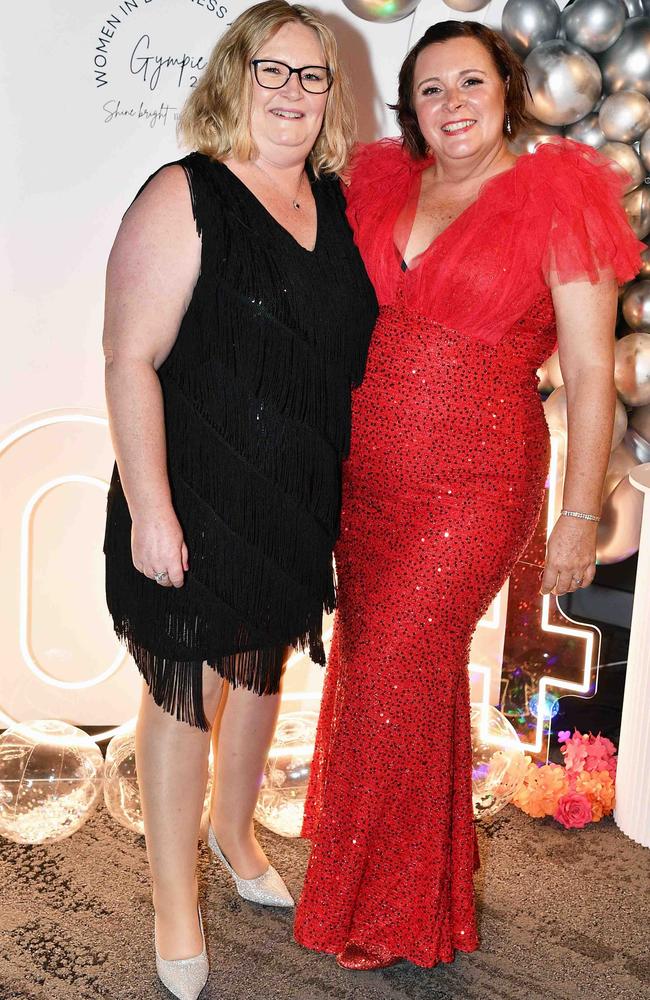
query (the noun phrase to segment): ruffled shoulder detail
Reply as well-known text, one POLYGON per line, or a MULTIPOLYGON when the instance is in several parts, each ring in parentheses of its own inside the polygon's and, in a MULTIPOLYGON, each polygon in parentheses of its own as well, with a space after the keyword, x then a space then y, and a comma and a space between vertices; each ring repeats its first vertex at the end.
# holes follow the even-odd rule
POLYGON ((611 276, 621 283, 630 280, 638 273, 640 265, 639 255, 646 246, 638 240, 631 228, 622 205, 623 192, 629 177, 620 167, 590 147, 570 140, 558 140, 538 146, 535 153, 521 158, 514 171, 519 196, 536 203, 538 217, 541 211, 543 227, 540 232, 541 266, 546 283, 552 285, 587 279, 594 283, 611 276))
POLYGON ((360 145, 355 149, 352 160, 350 174, 350 182, 347 192, 348 217, 354 229, 357 221, 368 212, 380 212, 385 209, 387 194, 407 186, 412 175, 423 169, 430 161, 422 161, 421 165, 415 162, 404 150, 401 138, 388 138, 366 145, 360 145))

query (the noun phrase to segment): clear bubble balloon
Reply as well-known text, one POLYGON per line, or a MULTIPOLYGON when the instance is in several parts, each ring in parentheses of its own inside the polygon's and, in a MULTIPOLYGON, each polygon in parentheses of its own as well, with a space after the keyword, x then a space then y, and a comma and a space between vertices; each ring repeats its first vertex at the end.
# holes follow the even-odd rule
POLYGON ((513 799, 523 782, 527 765, 526 758, 515 729, 506 717, 495 707, 473 704, 471 710, 472 756, 472 787, 474 814, 477 819, 492 816, 503 808, 513 799))
POLYGON ((650 98, 650 17, 635 17, 627 21, 622 33, 616 42, 599 57, 605 88, 610 93, 622 90, 638 90, 650 98))
POLYGON ((525 59, 525 68, 528 74, 532 98, 529 102, 529 110, 537 119, 551 125, 570 125, 580 120, 593 110, 601 91, 601 75, 597 62, 589 53, 567 41, 556 39, 537 46, 525 59))
POLYGON ((279 719, 273 743, 266 765, 254 817, 268 829, 284 837, 300 837, 313 753, 318 716, 316 712, 306 711, 282 714, 279 719))
POLYGON ((103 771, 103 758, 98 746, 86 733, 76 727, 57 720, 37 720, 11 726, 0 738, 0 835, 20 844, 41 844, 61 840, 71 835, 81 827, 94 812, 101 794, 103 771))
POLYGON ((343 0, 344 4, 351 12, 368 21, 390 23, 403 19, 413 12, 421 0, 343 0))
POLYGON ((650 463, 650 442, 631 427, 627 433, 625 439, 629 448, 634 454, 637 460, 638 464, 643 464, 650 463))
POLYGON ((645 177, 645 172, 640 159, 633 147, 621 142, 608 142, 599 148, 600 153, 617 163, 629 176, 629 180, 624 192, 629 193, 642 184, 645 177))
MULTIPOLYGON (((144 826, 141 801, 135 759, 135 729, 131 727, 125 731, 114 736, 109 743, 106 752, 104 790, 104 801, 109 814, 121 825, 139 835, 144 835, 144 826)), ((212 755, 210 754, 208 779, 204 801, 204 813, 209 807, 213 774, 212 755)))
POLYGON ((607 97, 599 110, 599 121, 603 132, 608 140, 629 143, 638 140, 650 126, 650 100, 641 92, 633 91, 619 91, 607 97))
POLYGON ((599 148, 606 142, 606 138, 600 126, 599 117, 598 112, 591 112, 582 119, 564 129, 564 135, 568 138, 595 148, 599 148))
POLYGON ((615 348, 615 382, 617 390, 623 402, 630 406, 642 406, 650 403, 650 334, 642 333, 630 333, 617 342, 615 348))
POLYGON ((627 475, 621 481, 604 503, 601 512, 601 520, 598 526, 597 541, 597 561, 601 564, 609 564, 621 561, 634 554, 638 549, 640 538, 643 502, 643 493, 632 486, 627 475))
POLYGON ((647 184, 632 191, 625 196, 623 200, 623 205, 629 222, 631 227, 639 239, 644 240, 650 233, 650 188, 647 184))
POLYGON ((623 30, 626 19, 626 10, 621 0, 576 0, 562 11, 562 25, 565 35, 568 40, 592 53, 599 53, 610 47, 618 38, 623 30))
POLYGON ((560 26, 560 10, 555 0, 508 0, 503 10, 502 19, 502 32, 512 46, 520 55, 525 56, 541 43, 555 38, 560 26))
POLYGON ((650 280, 642 280, 633 283, 628 289, 625 294, 622 307, 624 319, 632 331, 650 333, 650 280))
POLYGON ((640 157, 646 169, 650 174, 650 127, 641 138, 639 148, 640 157))

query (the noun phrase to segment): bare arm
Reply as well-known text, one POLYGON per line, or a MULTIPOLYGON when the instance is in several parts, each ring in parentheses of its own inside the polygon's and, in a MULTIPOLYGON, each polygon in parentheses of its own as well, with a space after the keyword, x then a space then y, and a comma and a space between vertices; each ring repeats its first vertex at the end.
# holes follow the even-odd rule
POLYGON ((165 585, 181 586, 188 564, 187 551, 172 503, 167 471, 162 392, 156 372, 173 347, 200 269, 200 243, 193 218, 189 191, 183 168, 173 165, 158 173, 127 212, 118 233, 108 261, 103 343, 105 358, 105 381, 112 439, 123 486, 133 522, 132 551, 135 567, 150 578, 165 570, 170 578, 165 585))
MULTIPOLYGON (((563 508, 596 515, 600 513, 603 483, 609 459, 616 395, 613 378, 614 362, 614 332, 617 303, 617 288, 614 280, 592 285, 588 282, 577 282, 555 287, 552 293, 556 316, 560 365, 566 390, 568 413, 568 454, 563 496, 563 508)), ((595 570, 597 523, 561 515, 549 537, 545 570, 541 589, 542 593, 561 594, 573 590, 592 582, 595 570)))

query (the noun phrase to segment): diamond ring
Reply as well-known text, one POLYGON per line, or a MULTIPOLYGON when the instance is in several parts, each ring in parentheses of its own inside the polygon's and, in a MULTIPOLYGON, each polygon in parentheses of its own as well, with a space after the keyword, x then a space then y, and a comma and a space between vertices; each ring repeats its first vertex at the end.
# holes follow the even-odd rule
POLYGON ((154 575, 154 579, 157 583, 161 583, 164 579, 168 577, 168 575, 167 571, 163 571, 154 575))

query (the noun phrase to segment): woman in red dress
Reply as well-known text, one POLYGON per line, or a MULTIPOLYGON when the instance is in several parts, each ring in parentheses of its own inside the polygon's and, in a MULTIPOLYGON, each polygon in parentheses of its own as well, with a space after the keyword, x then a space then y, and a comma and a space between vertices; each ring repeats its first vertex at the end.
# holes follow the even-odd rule
POLYGON ((296 922, 296 939, 308 948, 336 954, 339 965, 357 969, 379 968, 402 958, 428 968, 478 947, 473 887, 478 858, 472 811, 468 654, 474 628, 518 560, 538 520, 549 462, 549 442, 535 372, 558 344, 568 400, 569 444, 563 511, 549 539, 542 591, 558 595, 592 582, 602 483, 608 459, 615 393, 612 376, 617 284, 637 274, 640 250, 619 203, 623 182, 611 164, 586 147, 563 140, 516 159, 506 142, 523 125, 526 84, 522 64, 498 34, 476 23, 446 22, 431 27, 407 57, 400 74, 398 114, 403 139, 382 141, 359 152, 348 191, 348 216, 381 305, 364 380, 354 399, 352 451, 346 468, 341 537, 336 550, 339 601, 303 832, 314 842, 296 922))

